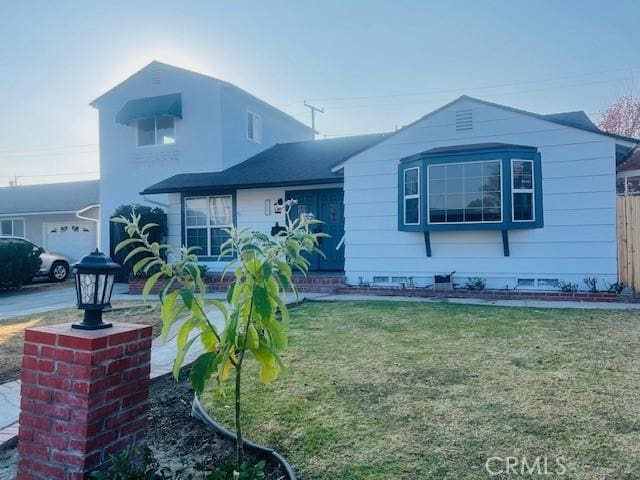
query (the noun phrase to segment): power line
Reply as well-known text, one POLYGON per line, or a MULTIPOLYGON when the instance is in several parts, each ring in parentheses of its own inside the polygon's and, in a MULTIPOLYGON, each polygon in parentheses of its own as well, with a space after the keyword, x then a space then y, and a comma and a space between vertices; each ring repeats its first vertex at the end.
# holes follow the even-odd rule
POLYGON ((87 172, 71 172, 61 173, 43 174, 21 175, 0 175, 0 178, 9 178, 13 179, 17 177, 18 178, 31 178, 54 177, 66 176, 91 175, 96 175, 100 173, 97 171, 91 171, 87 172))
POLYGON ((73 148, 77 148, 96 147, 99 145, 91 142, 91 144, 79 144, 62 146, 44 147, 36 147, 24 150, 25 149, 14 149, 0 150, 0 154, 9 153, 24 153, 36 151, 36 152, 41 151, 47 151, 64 149, 73 148))
MULTIPOLYGON (((546 83, 556 81, 590 76, 623 71, 631 71, 632 75, 634 70, 640 68, 637 66, 632 67, 628 67, 573 75, 569 75, 544 79, 505 83, 472 87, 462 87, 454 89, 435 90, 419 92, 401 93, 381 95, 341 97, 324 97, 312 98, 308 101, 321 101, 325 102, 351 100, 356 100, 380 98, 392 98, 408 96, 419 96, 446 93, 453 93, 461 91, 490 89, 541 83, 546 83)), ((297 100, 280 107, 285 108, 299 103, 305 100, 297 100)))

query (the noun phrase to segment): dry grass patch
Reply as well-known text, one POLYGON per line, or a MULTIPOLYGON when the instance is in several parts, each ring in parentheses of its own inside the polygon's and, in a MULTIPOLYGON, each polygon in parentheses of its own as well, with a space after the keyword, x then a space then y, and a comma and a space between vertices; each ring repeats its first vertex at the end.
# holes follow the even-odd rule
MULTIPOLYGON (((0 384, 15 379, 19 377, 24 338, 23 331, 30 327, 80 321, 84 313, 74 308, 58 310, 39 314, 0 320, 0 384)), ((141 302, 133 302, 129 301, 123 302, 113 301, 113 310, 104 313, 104 321, 135 323, 152 325, 154 337, 160 334, 162 324, 159 309, 159 304, 155 302, 145 304, 141 302)))
MULTIPOLYGON (((289 371, 270 386, 256 385, 255 378, 244 378, 246 437, 277 449, 287 457, 305 480, 422 479, 491 479, 484 467, 487 458, 493 456, 564 457, 568 471, 561 479, 636 479, 640 468, 640 403, 637 398, 640 387, 640 311, 542 310, 443 304, 387 302, 316 302, 292 310, 290 347, 284 359, 289 371)), ((213 415, 231 427, 233 411, 231 390, 224 399, 212 390, 205 399, 213 415)))

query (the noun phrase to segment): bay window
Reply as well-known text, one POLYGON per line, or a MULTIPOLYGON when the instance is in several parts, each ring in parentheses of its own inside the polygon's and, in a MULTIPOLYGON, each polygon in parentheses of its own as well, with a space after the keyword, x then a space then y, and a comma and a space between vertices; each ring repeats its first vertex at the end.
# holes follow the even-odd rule
POLYGON ((425 232, 442 231, 501 230, 504 238, 509 229, 539 228, 543 226, 541 167, 541 158, 535 147, 491 143, 437 148, 400 160, 398 186, 398 229, 402 231, 425 232))
POLYGON ((230 237, 224 230, 233 227, 233 204, 231 195, 220 195, 216 196, 185 198, 185 243, 187 247, 197 247, 196 256, 215 257, 220 256, 222 244, 230 237))
POLYGON ((534 180, 533 176, 534 162, 530 160, 524 160, 514 159, 511 161, 512 189, 512 218, 514 222, 531 221, 535 220, 534 194, 534 180))
POLYGON ((408 225, 416 225, 420 223, 420 204, 419 200, 420 194, 420 167, 415 167, 404 170, 404 223, 408 225))

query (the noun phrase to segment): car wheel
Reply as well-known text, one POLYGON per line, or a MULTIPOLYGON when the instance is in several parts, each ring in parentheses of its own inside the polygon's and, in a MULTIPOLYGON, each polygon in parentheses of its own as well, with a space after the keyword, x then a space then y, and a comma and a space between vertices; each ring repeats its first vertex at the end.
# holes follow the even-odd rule
POLYGON ((52 266, 49 274, 50 280, 56 282, 60 282, 64 281, 68 277, 69 271, 69 266, 64 262, 55 262, 52 266))

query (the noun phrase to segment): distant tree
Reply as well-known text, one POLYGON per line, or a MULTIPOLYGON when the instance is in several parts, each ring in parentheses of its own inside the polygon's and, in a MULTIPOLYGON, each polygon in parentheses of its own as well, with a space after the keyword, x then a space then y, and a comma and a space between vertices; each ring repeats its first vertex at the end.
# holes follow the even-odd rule
POLYGON ((599 128, 607 132, 634 138, 640 138, 640 98, 632 96, 622 96, 606 109, 598 125, 599 128))

